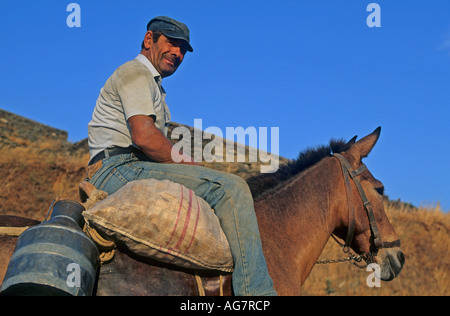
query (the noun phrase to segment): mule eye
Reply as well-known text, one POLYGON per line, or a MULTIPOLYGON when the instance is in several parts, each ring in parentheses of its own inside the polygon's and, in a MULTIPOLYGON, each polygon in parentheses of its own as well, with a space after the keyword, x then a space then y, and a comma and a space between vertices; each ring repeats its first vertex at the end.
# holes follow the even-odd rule
POLYGON ((379 195, 380 194, 382 197, 384 194, 384 186, 379 187, 375 188, 375 189, 379 195))

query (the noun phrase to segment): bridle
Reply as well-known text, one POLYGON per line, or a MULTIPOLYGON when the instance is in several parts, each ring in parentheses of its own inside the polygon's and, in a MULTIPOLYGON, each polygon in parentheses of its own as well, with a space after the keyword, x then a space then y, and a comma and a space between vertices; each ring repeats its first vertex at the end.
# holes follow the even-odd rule
POLYGON ((338 159, 341 166, 346 188, 347 204, 348 204, 349 224, 346 238, 344 244, 340 243, 332 234, 332 236, 338 244, 342 246, 344 252, 349 254, 349 257, 343 259, 319 261, 316 263, 331 263, 347 261, 355 261, 355 265, 361 268, 366 268, 357 264, 363 260, 373 262, 373 259, 380 249, 392 248, 401 246, 400 240, 396 240, 391 242, 382 241, 382 240, 374 214, 372 206, 366 195, 358 178, 367 168, 364 164, 356 170, 352 170, 351 166, 344 156, 335 152, 332 156, 338 159), (352 198, 352 191, 350 179, 352 179, 357 189, 368 217, 373 240, 373 244, 369 253, 363 253, 358 256, 350 254, 350 247, 353 240, 355 227, 355 208, 351 200, 352 198))

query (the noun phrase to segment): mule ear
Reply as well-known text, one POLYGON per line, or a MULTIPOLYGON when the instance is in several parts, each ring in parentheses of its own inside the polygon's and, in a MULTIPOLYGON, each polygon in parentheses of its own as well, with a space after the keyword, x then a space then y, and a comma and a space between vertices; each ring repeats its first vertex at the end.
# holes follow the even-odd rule
POLYGON ((352 146, 350 150, 355 157, 359 157, 361 159, 367 157, 377 142, 379 138, 381 131, 381 127, 378 127, 375 131, 361 139, 352 146))
POLYGON ((348 147, 352 146, 356 141, 357 137, 357 135, 356 135, 351 139, 350 139, 346 145, 348 147))

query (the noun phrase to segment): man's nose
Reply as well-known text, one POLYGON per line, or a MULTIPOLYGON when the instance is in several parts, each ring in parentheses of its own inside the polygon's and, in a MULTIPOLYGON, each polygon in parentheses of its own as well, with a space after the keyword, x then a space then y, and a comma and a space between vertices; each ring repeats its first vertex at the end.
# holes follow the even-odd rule
POLYGON ((185 54, 180 46, 174 46, 172 49, 171 53, 176 57, 180 59, 181 60, 182 60, 185 54))

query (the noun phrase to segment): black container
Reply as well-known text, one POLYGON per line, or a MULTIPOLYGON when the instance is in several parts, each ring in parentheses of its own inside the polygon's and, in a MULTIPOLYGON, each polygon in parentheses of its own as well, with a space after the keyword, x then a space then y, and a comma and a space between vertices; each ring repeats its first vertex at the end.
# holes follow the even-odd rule
POLYGON ((14 253, 11 259, 0 291, 0 295, 16 295, 42 296, 58 295, 91 296, 95 283, 97 270, 99 266, 99 253, 96 246, 90 238, 83 232, 82 228, 84 223, 82 214, 84 207, 75 201, 67 200, 61 200, 54 204, 51 219, 28 229, 19 236, 14 253))

